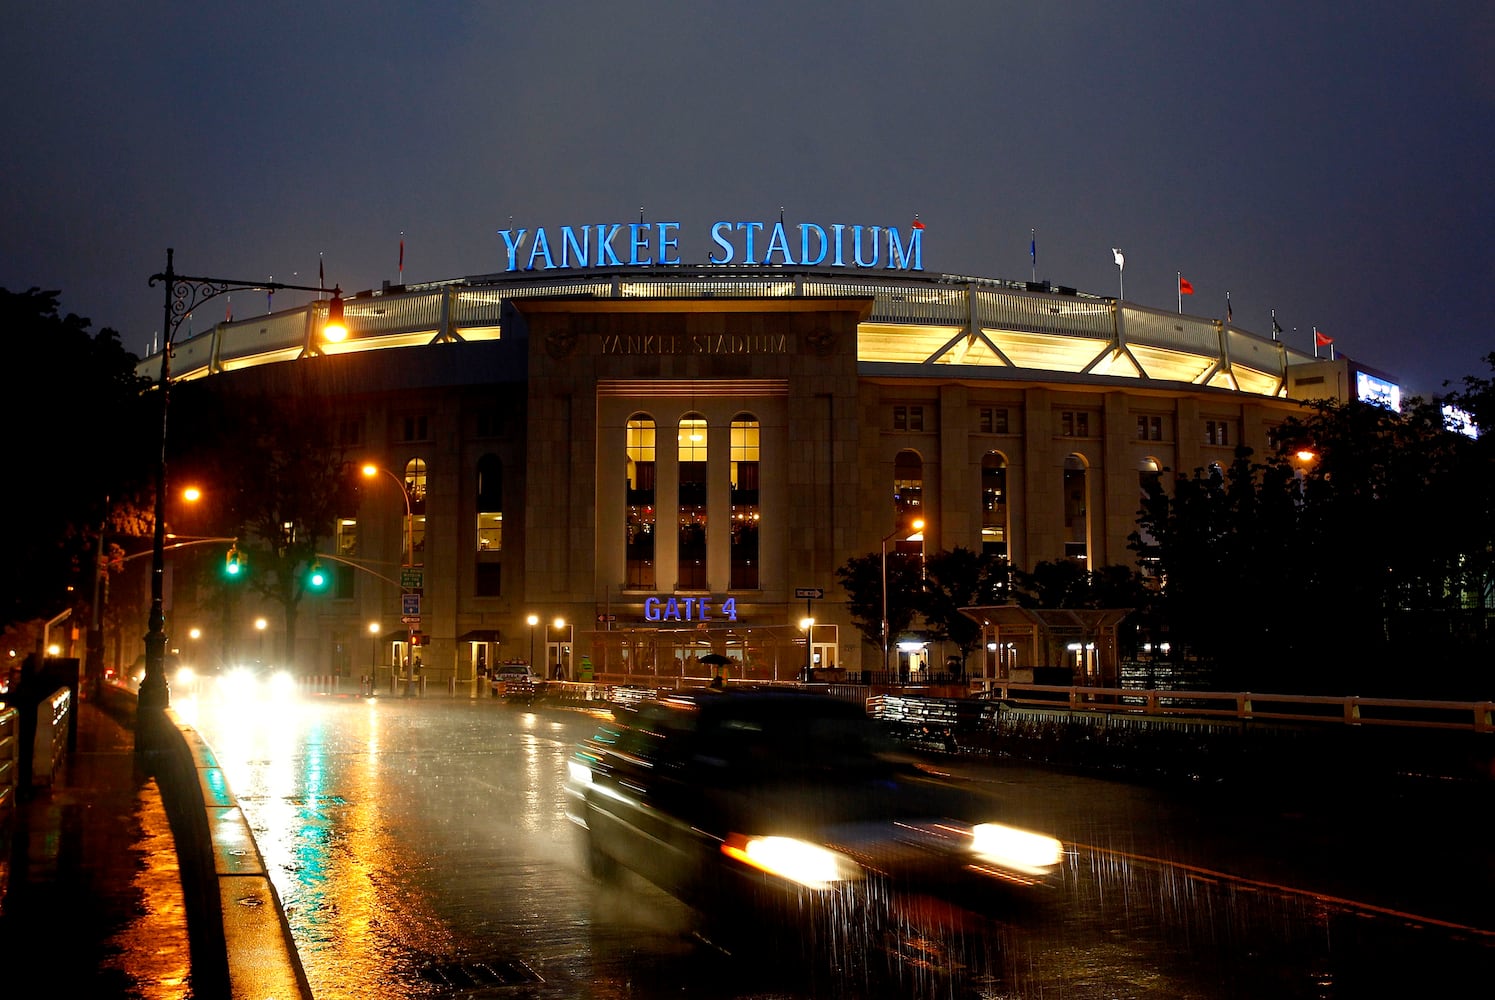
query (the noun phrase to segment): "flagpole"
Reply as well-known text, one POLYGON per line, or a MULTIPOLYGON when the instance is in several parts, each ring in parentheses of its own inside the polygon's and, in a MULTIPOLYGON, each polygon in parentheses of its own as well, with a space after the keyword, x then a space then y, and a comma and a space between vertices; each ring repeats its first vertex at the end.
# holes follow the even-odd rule
POLYGON ((1312 328, 1312 332, 1314 348, 1314 358, 1319 358, 1319 353, 1318 332, 1315 324, 1312 328))
POLYGON ((1036 228, 1031 229, 1030 254, 1032 265, 1032 275, 1031 279, 1036 285, 1036 228))
POLYGON ((1181 316, 1182 309, 1181 307, 1182 299, 1182 283, 1181 272, 1176 272, 1176 287, 1178 303, 1178 312, 1181 316))

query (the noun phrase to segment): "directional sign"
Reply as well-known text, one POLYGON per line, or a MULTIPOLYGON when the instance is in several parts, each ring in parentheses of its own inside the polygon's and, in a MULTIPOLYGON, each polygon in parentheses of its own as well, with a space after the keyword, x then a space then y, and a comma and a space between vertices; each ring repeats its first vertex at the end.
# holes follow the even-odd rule
POLYGON ((421 595, 417 594, 401 594, 402 608, 402 615, 407 616, 419 616, 421 613, 421 595))
POLYGON ((401 573, 401 585, 403 589, 410 590, 419 590, 423 589, 423 569, 402 568, 401 573))
POLYGON ((401 618, 402 624, 413 626, 418 626, 421 622, 421 617, 418 615, 406 615, 401 618))
POLYGON ((613 614, 600 614, 596 616, 596 621, 600 623, 613 622, 617 620, 617 615, 613 614))
POLYGON ((825 596, 822 588, 797 588, 794 596, 798 599, 821 599, 825 596))

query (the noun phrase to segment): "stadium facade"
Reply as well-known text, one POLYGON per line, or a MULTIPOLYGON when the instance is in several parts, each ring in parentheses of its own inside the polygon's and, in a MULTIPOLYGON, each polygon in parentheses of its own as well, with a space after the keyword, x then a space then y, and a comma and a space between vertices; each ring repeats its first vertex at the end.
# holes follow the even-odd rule
MULTIPOLYGON (((367 484, 362 506, 330 530, 326 552, 340 570, 333 595, 301 604, 295 667, 304 674, 356 677, 419 660, 427 683, 464 686, 508 661, 533 659, 546 675, 707 677, 706 654, 728 656, 730 677, 793 678, 806 663, 804 618, 813 617, 809 660, 819 670, 883 670, 884 653, 853 627, 835 571, 853 556, 955 549, 1003 553, 1018 568, 1066 558, 1093 568, 1136 561, 1128 546, 1144 477, 1230 463, 1239 444, 1266 453, 1272 429, 1313 399, 1396 392, 1393 381, 1348 359, 1322 359, 1230 324, 1044 284, 924 273, 915 268, 918 232, 876 257, 848 231, 810 267, 815 247, 780 245, 778 261, 737 248, 734 260, 698 266, 678 264, 663 230, 630 260, 596 237, 558 234, 506 238, 509 269, 498 274, 368 291, 345 299, 346 340, 322 342, 327 299, 180 338, 171 355, 174 379, 210 379, 232 392, 319 394, 350 457, 388 472, 367 484)), ((946 653, 915 635, 893 637, 890 668, 914 677, 946 653)), ((168 634, 223 627, 184 585, 170 603, 168 634)), ((1036 648, 1011 660, 967 664, 972 673, 993 675, 1045 655, 1036 648)), ((159 376, 159 356, 141 361, 141 375, 159 376)), ((1094 676, 1094 665, 1077 652, 1077 676, 1094 676)))

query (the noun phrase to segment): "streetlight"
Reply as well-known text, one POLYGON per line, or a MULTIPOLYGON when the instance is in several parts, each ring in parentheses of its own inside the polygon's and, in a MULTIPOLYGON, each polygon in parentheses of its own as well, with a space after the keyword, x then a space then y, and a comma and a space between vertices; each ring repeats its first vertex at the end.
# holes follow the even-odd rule
POLYGON ((380 622, 372 621, 366 626, 371 639, 371 671, 369 677, 368 693, 372 694, 376 684, 378 643, 381 627, 380 622))
MULTIPOLYGON (((557 636, 557 644, 565 643, 564 635, 567 624, 563 617, 557 616, 552 623, 557 636)), ((562 645, 557 654, 557 680, 567 679, 562 675, 564 659, 564 646, 562 645)), ((547 669, 549 664, 547 656, 547 669)))
POLYGON ((535 664, 535 629, 539 621, 538 615, 530 614, 526 619, 530 632, 530 657, 529 659, 530 671, 533 675, 535 664))
MULTIPOLYGON (((155 498, 150 607, 145 645, 145 669, 137 697, 137 730, 148 730, 170 704, 169 688, 165 673, 166 637, 164 607, 166 467, 170 362, 173 341, 182 321, 204 302, 234 290, 293 290, 323 293, 323 288, 279 283, 178 275, 174 269, 174 250, 167 248, 166 271, 150 276, 149 285, 164 284, 163 336, 159 382, 161 414, 160 444, 155 473, 155 498)), ((335 342, 346 337, 340 286, 335 286, 322 329, 323 340, 335 342)), ((137 749, 145 749, 150 740, 137 740, 137 749)))
POLYGON ((922 531, 925 523, 922 519, 916 519, 910 524, 907 532, 902 532, 897 528, 882 539, 881 546, 881 569, 882 611, 881 630, 884 659, 884 673, 889 672, 889 627, 887 593, 887 542, 901 533, 912 533, 922 531))
POLYGON ((812 647, 813 629, 815 622, 814 617, 806 617, 801 620, 800 625, 804 629, 806 637, 806 657, 804 675, 805 683, 813 682, 813 662, 812 647))
MULTIPOLYGON (((371 479, 382 473, 392 479, 400 490, 405 506, 404 550, 401 561, 402 569, 407 571, 413 568, 413 507, 410 495, 404 481, 391 471, 371 463, 365 463, 360 470, 364 476, 371 479)), ((416 628, 410 626, 407 630, 407 664, 411 659, 411 649, 416 628)), ((402 595, 410 590, 408 577, 409 573, 402 573, 401 587, 402 595)), ((412 671, 406 670, 406 697, 411 693, 412 671)))

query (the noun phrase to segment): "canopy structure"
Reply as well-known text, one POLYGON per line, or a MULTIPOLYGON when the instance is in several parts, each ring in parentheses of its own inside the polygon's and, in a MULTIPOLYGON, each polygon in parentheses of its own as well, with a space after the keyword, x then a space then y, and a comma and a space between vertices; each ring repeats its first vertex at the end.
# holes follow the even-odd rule
POLYGON ((1134 609, 1036 609, 1009 604, 960 608, 961 613, 982 626, 982 648, 987 652, 982 662, 981 679, 1112 687, 1119 683, 1119 659, 1117 635, 1120 624, 1134 609))

